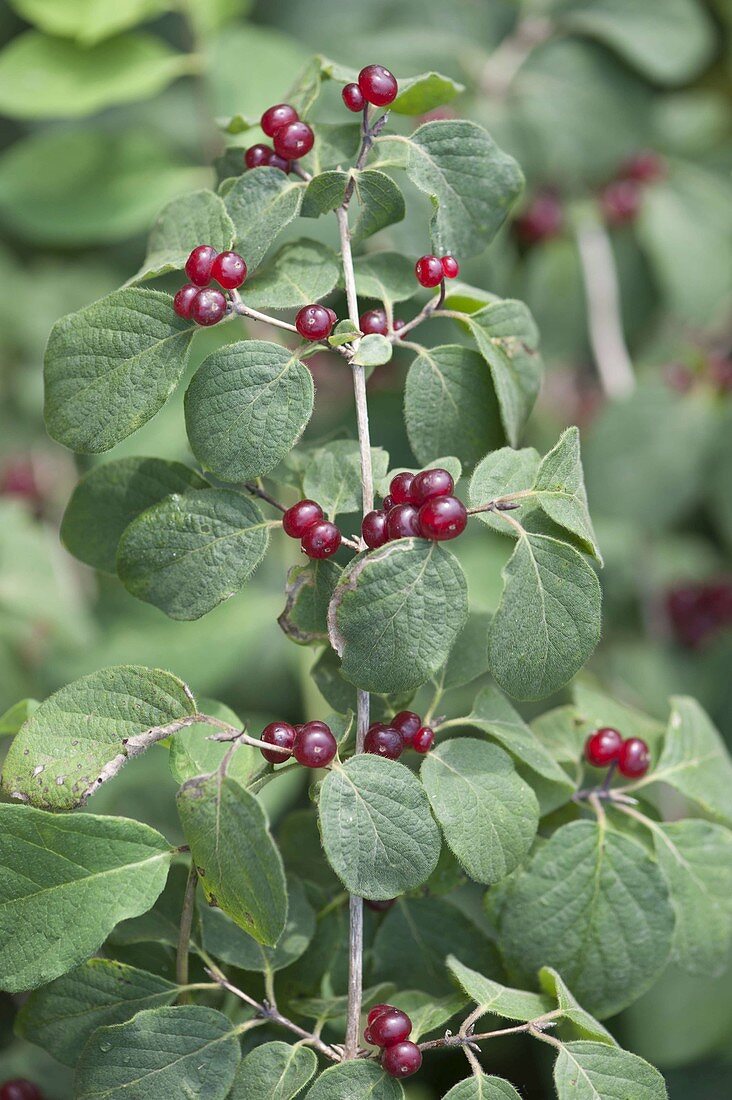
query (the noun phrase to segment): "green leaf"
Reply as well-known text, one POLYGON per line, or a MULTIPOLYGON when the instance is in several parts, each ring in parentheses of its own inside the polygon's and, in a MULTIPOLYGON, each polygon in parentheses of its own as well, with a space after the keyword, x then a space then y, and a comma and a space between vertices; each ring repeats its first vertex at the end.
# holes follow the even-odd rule
POLYGON ((141 514, 125 531, 120 541, 117 562, 119 577, 134 596, 161 609, 172 618, 186 620, 199 618, 236 593, 244 584, 264 556, 268 543, 268 526, 256 505, 240 494, 230 490, 210 489, 171 495, 141 514))
POLYGON ((425 757, 420 770, 420 775, 432 808, 449 846, 472 879, 487 884, 498 882, 516 868, 531 847, 538 828, 539 808, 535 793, 516 773, 510 757, 498 747, 474 739, 456 738, 439 745, 425 757))
POLYGON ((52 981, 97 951, 118 921, 140 914, 151 906, 164 887, 172 852, 164 837, 147 825, 122 818, 82 814, 62 817, 31 808, 0 804, 0 987, 9 992, 21 992, 52 981))
POLYGON ((109 450, 150 420, 170 397, 184 370, 193 328, 174 313, 170 296, 148 289, 128 288, 116 292, 78 312, 62 318, 54 326, 49 337, 44 364, 46 425, 50 435, 63 445, 80 452, 93 453, 109 450))
POLYGON ((342 660, 342 674, 363 690, 385 693, 407 692, 420 686, 444 663, 454 642, 467 621, 467 586, 461 567, 453 555, 437 544, 415 539, 403 539, 372 552, 359 555, 346 567, 335 590, 331 607, 331 639, 342 660))
MULTIPOLYGON (((348 994, 327 996, 298 998, 292 1003, 298 1015, 317 1020, 332 1020, 346 1017, 348 1005, 348 994)), ((361 1006, 363 1010, 376 1003, 385 1003, 387 997, 393 994, 395 987, 391 982, 378 984, 364 990, 362 995, 361 1006)))
POLYGON ((230 1100, 288 1100, 293 1100, 313 1077, 318 1067, 317 1057, 310 1048, 274 1040, 257 1047, 246 1056, 240 1065, 230 1095, 230 1100))
POLYGON ((307 1100, 403 1100, 404 1094, 401 1082, 387 1075, 375 1061, 356 1060, 341 1063, 325 1070, 307 1094, 307 1100))
POLYGON ((316 218, 337 208, 343 201, 346 186, 348 182, 348 176, 345 172, 335 170, 323 172, 315 176, 308 182, 302 202, 301 216, 309 218, 316 218))
POLYGON ((165 726, 196 713, 195 702, 185 684, 168 672, 130 664, 101 670, 68 684, 44 701, 28 719, 12 743, 3 767, 3 790, 12 796, 49 809, 69 810, 85 801, 104 781, 117 773, 125 762, 165 735, 165 726))
MULTIPOLYGON (((312 451, 303 477, 303 491, 307 497, 318 501, 326 514, 331 520, 340 514, 357 512, 362 505, 361 473, 359 444, 354 440, 336 440, 312 451)), ((389 458, 388 454, 380 448, 371 448, 371 455, 374 478, 382 477, 387 473, 389 458)))
POLYGON ((360 329, 348 318, 337 322, 328 339, 329 346, 334 347, 339 347, 345 344, 352 343, 356 337, 360 336, 360 329))
POLYGON ((174 271, 182 271, 191 251, 203 242, 215 248, 217 252, 231 250, 234 242, 234 227, 227 213, 222 199, 211 190, 198 190, 170 201, 161 212, 150 234, 146 257, 140 269, 130 282, 137 283, 174 271))
MULTIPOLYGON (((123 921, 116 925, 109 938, 109 943, 114 946, 120 945, 124 946, 144 944, 152 944, 177 948, 180 936, 180 921, 188 879, 188 868, 181 863, 172 865, 165 887, 152 908, 139 916, 123 921)), ((192 941, 193 945, 197 937, 193 936, 192 941)))
POLYGON ((638 842, 587 820, 562 826, 536 852, 529 865, 512 879, 500 915, 500 944, 511 974, 533 983, 540 966, 554 966, 580 1000, 599 1017, 611 1015, 631 1003, 651 986, 669 961, 675 919, 664 879, 657 865, 638 842))
POLYGON ((0 736, 16 735, 23 725, 39 707, 40 703, 34 699, 26 698, 8 708, 0 717, 0 736))
POLYGON ((257 267, 277 236, 299 213, 305 185, 302 181, 290 177, 278 169, 263 167, 245 173, 236 180, 225 195, 226 209, 235 226, 237 249, 244 257, 251 270, 257 267))
POLYGON ((315 144, 311 153, 305 158, 304 165, 315 176, 321 174, 326 170, 334 168, 339 169, 345 164, 353 164, 357 157, 361 141, 361 126, 354 121, 334 124, 321 122, 317 124, 315 144))
POLYGON ((302 433, 313 411, 314 389, 311 373, 290 350, 277 344, 259 340, 246 340, 227 345, 206 358, 192 379, 185 396, 186 428, 193 452, 203 465, 223 480, 237 482, 257 477, 272 470, 288 453, 302 433))
POLYGON ((77 1068, 75 1086, 76 1100, 151 1100, 176 1100, 183 1096, 205 1096, 207 1100, 224 1100, 233 1082, 240 1058, 239 1040, 228 1018, 220 1012, 205 1007, 189 1005, 141 1011, 130 1022, 98 1029, 87 1042, 77 1068))
POLYGON ((281 970, 289 966, 304 954, 313 938, 315 931, 315 914, 307 899, 304 888, 299 880, 291 878, 288 882, 288 900, 287 921, 283 931, 274 947, 263 946, 245 932, 219 909, 202 907, 200 915, 204 948, 218 960, 244 970, 265 973, 281 970))
MULTIPOLYGON (((197 776, 210 773, 218 768, 231 747, 229 743, 210 740, 214 730, 209 723, 197 723, 180 731, 170 741, 170 766, 172 775, 179 784, 197 776)), ((257 748, 239 743, 228 764, 227 774, 245 787, 249 776, 263 763, 257 748)), ((242 728, 242 723, 237 714, 224 704, 201 697, 198 701, 200 713, 217 718, 236 728, 242 728)))
POLYGON ((448 660, 441 671, 436 677, 443 690, 447 690, 466 685, 488 671, 488 633, 492 616, 486 612, 471 612, 465 626, 451 649, 448 660))
POLYGON ((310 562, 305 566, 293 565, 288 574, 286 592, 286 605, 278 620, 280 627, 289 638, 298 644, 323 644, 328 642, 328 607, 341 572, 341 568, 331 561, 324 560, 310 562))
POLYGON ((355 196, 359 205, 359 211, 352 228, 352 236, 355 242, 360 242, 387 226, 403 220, 405 215, 405 204, 403 195, 397 184, 385 173, 371 169, 367 169, 354 174, 355 196))
POLYGON ((490 1014, 509 1019, 525 1022, 539 1018, 554 1008, 552 1001, 546 996, 531 992, 511 988, 487 978, 466 966, 453 956, 449 956, 447 960, 448 968, 465 992, 481 1011, 481 1016, 490 1014))
POLYGON ((404 301, 414 296, 418 289, 414 275, 414 265, 407 257, 395 252, 377 252, 354 259, 354 266, 356 289, 359 296, 378 299, 386 304, 404 301))
POLYGON ((541 460, 533 487, 537 503, 549 518, 578 538, 584 549, 602 562, 589 513, 580 454, 579 430, 575 427, 570 427, 564 431, 555 447, 541 460))
POLYGON ((477 254, 489 244, 504 221, 511 206, 521 192, 524 177, 514 159, 501 151, 484 128, 468 120, 432 121, 419 127, 409 139, 399 139, 407 143, 407 173, 414 184, 431 198, 434 210, 431 226, 433 247, 438 254, 453 253, 462 259, 477 254))
POLYGON ((170 0, 119 0, 111 6, 106 0, 66 0, 62 5, 55 0, 11 0, 11 5, 28 21, 49 34, 73 38, 82 43, 91 44, 154 16, 171 7, 170 0))
POLYGON ((323 846, 329 862, 349 891, 369 899, 390 899, 424 883, 436 866, 440 848, 439 832, 432 818, 426 795, 417 778, 403 765, 376 756, 361 755, 352 757, 344 766, 333 768, 325 778, 319 793, 319 815, 323 846))
POLYGON ((398 114, 417 116, 425 113, 449 102, 465 90, 464 86, 439 73, 432 71, 399 81, 399 91, 397 97, 390 105, 390 110, 398 114))
POLYGON ((559 1100, 624 1100, 632 1096, 633 1100, 667 1100, 666 1086, 660 1073, 653 1067, 638 1056, 603 1043, 577 1041, 563 1044, 554 1067, 554 1080, 559 1100))
POLYGON ((472 466, 483 454, 504 442, 504 434, 493 384, 482 355, 456 343, 422 350, 412 362, 406 380, 404 406, 405 421, 411 449, 423 465, 448 452, 453 451, 464 465, 472 466))
POLYGON ((106 958, 91 958, 79 967, 32 994, 23 1006, 16 1019, 16 1031, 23 1038, 40 1046, 64 1065, 75 1066, 84 1045, 91 1034, 99 1027, 124 1022, 142 1010, 173 1003, 180 991, 175 984, 155 974, 106 958))
POLYGON ((384 336, 377 333, 372 333, 364 336, 360 341, 358 349, 353 357, 353 363, 367 367, 375 367, 389 362, 392 356, 392 343, 384 336))
POLYGON ((65 547, 79 560, 101 571, 116 575, 116 558, 119 541, 126 527, 142 512, 171 494, 191 488, 202 488, 207 484, 196 472, 181 463, 154 458, 128 457, 94 467, 75 487, 63 517, 60 534, 65 547))
POLYGON ((445 1094, 444 1100, 520 1100, 520 1095, 509 1082, 501 1078, 479 1074, 458 1083, 445 1094))
MULTIPOLYGON (((504 496, 528 490, 533 487, 540 461, 539 453, 532 447, 516 450, 509 447, 503 447, 488 454, 476 467, 470 483, 469 496, 471 506, 476 508, 504 496)), ((499 512, 480 512, 476 515, 480 521, 503 534, 513 535, 514 531, 499 512)), ((533 497, 522 497, 520 501, 520 517, 524 518, 532 509, 533 497)))
POLYGON ((456 991, 443 997, 436 997, 418 990, 404 991, 400 989, 398 993, 399 1008, 408 1015, 412 1023, 410 1038, 413 1042, 419 1042, 422 1037, 438 1030, 442 1030, 451 1019, 465 1007, 466 997, 456 991))
POLYGON ((551 694, 566 684, 588 659, 599 639, 601 592, 596 574, 577 550, 551 537, 522 532, 511 557, 503 570, 504 588, 500 603, 492 621, 489 639, 489 656, 492 673, 501 687, 516 698, 537 699, 551 694))
POLYGON ((111 105, 152 98, 179 77, 192 71, 192 58, 188 55, 174 52, 160 38, 140 33, 121 35, 90 47, 51 37, 29 30, 4 47, 0 59, 0 111, 11 118, 68 118, 92 114, 111 105))
MULTIPOLYGON (((591 680, 584 676, 574 684, 572 693, 580 722, 584 722, 581 740, 582 745, 587 733, 602 726, 612 726, 623 731, 625 736, 639 737, 647 741, 653 751, 658 744, 664 732, 664 726, 660 721, 625 703, 615 695, 609 695, 600 690, 591 680)), ((577 759, 578 751, 573 758, 577 759)))
POLYGON ((338 283, 340 270, 336 254, 325 245, 307 238, 283 245, 269 262, 247 281, 243 292, 247 305, 253 308, 267 311, 294 308, 316 302, 330 294, 338 283))
POLYGON ((578 1033, 580 1038, 616 1046, 617 1044, 611 1033, 582 1007, 567 987, 558 973, 550 967, 543 967, 539 972, 539 979, 542 990, 557 1001, 559 1007, 563 1012, 563 1019, 569 1022, 578 1033))
POLYGON ((287 897, 282 860, 268 829, 265 813, 258 800, 232 779, 215 773, 186 781, 177 795, 178 812, 205 895, 210 904, 218 906, 260 943, 271 946, 276 944, 285 927, 287 911, 287 897))

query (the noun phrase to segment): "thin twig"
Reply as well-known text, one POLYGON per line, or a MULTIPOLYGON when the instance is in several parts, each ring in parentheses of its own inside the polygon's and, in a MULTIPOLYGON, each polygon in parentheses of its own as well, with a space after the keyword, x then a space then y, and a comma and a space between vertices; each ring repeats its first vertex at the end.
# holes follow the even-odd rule
POLYGON ((229 293, 233 310, 236 314, 280 328, 297 334, 297 330, 295 326, 279 319, 262 313, 246 305, 237 290, 230 290, 229 293))
POLYGON ((245 482, 244 486, 247 491, 253 495, 266 502, 276 509, 284 513, 287 509, 283 505, 276 500, 260 486, 251 482, 245 482))
POLYGON ((563 1009, 556 1009, 533 1020, 523 1024, 478 1034, 467 1033, 464 1026, 455 1034, 447 1033, 444 1037, 418 1044, 421 1051, 426 1051, 479 1043, 483 1041, 515 1034, 537 1031, 542 1032, 546 1028, 555 1026, 558 1018, 563 1015, 563 1009))
MULTIPOLYGON (((192 862, 188 875, 185 891, 179 929, 176 962, 176 981, 179 986, 187 986, 189 977, 189 961, 190 943, 195 901, 196 888, 198 877, 196 868, 192 862)), ((190 1000, 186 990, 182 990, 179 998, 182 1003, 186 1003, 190 1000)))

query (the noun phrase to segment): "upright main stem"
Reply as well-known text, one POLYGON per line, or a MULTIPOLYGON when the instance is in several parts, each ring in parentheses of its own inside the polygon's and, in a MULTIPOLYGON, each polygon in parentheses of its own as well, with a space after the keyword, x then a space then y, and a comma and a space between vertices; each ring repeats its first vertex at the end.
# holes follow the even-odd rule
POLYGON ((585 289, 589 334, 594 357, 603 390, 611 399, 622 399, 632 393, 635 387, 635 377, 632 363, 625 340, 620 303, 620 290, 612 247, 605 228, 598 219, 585 214, 576 230, 577 242, 585 289))

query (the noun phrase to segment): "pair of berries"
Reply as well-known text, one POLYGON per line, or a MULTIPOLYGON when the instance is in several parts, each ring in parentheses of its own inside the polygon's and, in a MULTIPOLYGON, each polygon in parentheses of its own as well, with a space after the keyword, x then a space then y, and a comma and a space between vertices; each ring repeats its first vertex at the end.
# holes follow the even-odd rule
POLYGON ((432 541, 452 540, 463 532, 467 523, 467 511, 463 503, 453 495, 454 483, 449 472, 441 468, 433 468, 417 474, 400 473, 391 480, 389 493, 384 499, 382 509, 373 510, 364 517, 362 524, 362 537, 370 548, 375 549, 393 540, 406 537, 419 537, 432 541))
POLYGON ((295 316, 295 326, 300 336, 307 340, 316 342, 327 339, 338 319, 335 311, 330 308, 317 304, 313 304, 302 307, 295 316))
POLYGON ((242 285, 247 277, 247 264, 238 253, 231 251, 217 252, 211 245, 200 245, 192 250, 185 264, 185 270, 190 282, 182 287, 175 296, 173 304, 175 312, 182 318, 192 320, 199 325, 208 326, 215 324, 225 316, 227 306, 226 299, 221 291, 208 285, 214 279, 223 289, 232 290, 242 285))
POLYGON ((639 212, 642 200, 642 191, 644 186, 657 180, 663 176, 665 169, 664 160, 653 150, 642 150, 626 160, 619 170, 618 177, 605 186, 600 195, 600 205, 606 221, 612 227, 632 222, 639 212))
MULTIPOLYGON (((388 319, 384 309, 377 308, 364 312, 359 319, 359 328, 363 334, 378 334, 386 336, 389 334, 388 319)), ((393 321, 393 330, 395 333, 402 329, 406 324, 405 320, 397 319, 393 321)))
POLYGON ((19 1078, 5 1081, 0 1087, 0 1100, 43 1100, 42 1094, 39 1088, 32 1082, 26 1079, 19 1078))
POLYGON ((302 551, 309 557, 315 559, 323 559, 332 556, 338 549, 341 543, 341 535, 337 526, 329 521, 325 520, 323 510, 317 502, 304 498, 286 510, 283 515, 283 529, 289 537, 300 539, 302 551))
POLYGON ((346 84, 342 91, 343 102, 350 111, 359 112, 363 110, 367 103, 380 107, 386 106, 395 100, 398 90, 398 83, 393 74, 382 65, 368 65, 360 71, 357 82, 346 84))
POLYGON ((260 740, 277 747, 273 750, 261 749, 262 756, 270 763, 275 764, 280 763, 292 756, 303 766, 310 768, 319 768, 330 764, 337 752, 337 742, 329 726, 322 721, 313 721, 295 726, 285 722, 272 722, 263 730, 260 740))
POLYGON ((410 747, 422 755, 428 753, 434 742, 434 733, 431 727, 422 724, 422 718, 414 712, 403 711, 396 714, 388 725, 380 722, 372 723, 367 732, 364 742, 364 752, 395 760, 399 758, 406 747, 410 747))
POLYGON ((381 1048, 381 1066, 390 1076, 402 1078, 412 1075, 421 1067, 422 1055, 418 1046, 408 1038, 412 1030, 412 1022, 408 1015, 394 1006, 387 1004, 378 1004, 369 1011, 363 1037, 367 1043, 381 1048))
POLYGON ((647 773, 650 763, 650 754, 646 742, 639 738, 623 738, 619 731, 611 727, 603 727, 588 736, 585 745, 585 758, 593 767, 607 767, 616 764, 621 774, 627 778, 639 778, 647 773))
POLYGON ((312 149, 314 142, 314 134, 310 126, 301 120, 295 108, 288 104, 277 104, 268 108, 261 116, 260 124, 264 134, 273 139, 274 148, 262 143, 250 147, 245 154, 245 164, 247 168, 262 166, 276 167, 286 172, 290 171, 291 161, 300 159, 312 149))
POLYGON ((427 254, 418 259, 415 265, 415 273, 418 281, 424 288, 433 288, 437 286, 446 278, 455 279, 460 273, 459 263, 452 255, 447 255, 440 258, 431 254, 427 254))

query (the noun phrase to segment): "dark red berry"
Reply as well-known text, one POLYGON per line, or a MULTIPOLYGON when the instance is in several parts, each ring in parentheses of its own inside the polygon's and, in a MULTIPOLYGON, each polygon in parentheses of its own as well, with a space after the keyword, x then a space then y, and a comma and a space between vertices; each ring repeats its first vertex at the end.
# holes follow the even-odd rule
POLYGON ((293 753, 297 761, 305 767, 316 768, 325 766, 331 762, 337 753, 337 742, 329 726, 319 721, 312 721, 304 724, 296 736, 293 753))
POLYGON ((393 323, 393 330, 395 333, 401 331, 405 326, 407 322, 402 319, 395 319, 393 323))
POLYGON ((558 198, 552 191, 539 192, 530 204, 516 220, 514 226, 516 234, 521 242, 526 245, 536 244, 556 236, 562 230, 564 218, 562 206, 558 198))
POLYGON ((681 644, 692 649, 698 648, 708 637, 713 636, 720 630, 732 623, 732 583, 723 579, 709 582, 681 585, 669 590, 666 599, 666 604, 671 626, 676 639, 681 644))
POLYGON ((221 291, 213 288, 202 288, 192 300, 190 308, 190 315, 192 320, 199 325, 204 326, 214 325, 222 319, 226 312, 226 300, 221 291))
POLYGON ((301 308, 295 317, 295 325, 298 332, 303 338, 313 341, 323 340, 329 336, 333 327, 333 321, 327 308, 317 304, 313 304, 301 308))
POLYGON ((247 149, 244 157, 246 168, 251 169, 260 166, 266 166, 270 164, 271 158, 275 155, 273 150, 269 145, 259 143, 252 146, 247 149))
POLYGON ((441 468, 435 468, 417 473, 412 484, 411 492, 413 503, 419 507, 428 500, 436 497, 452 495, 454 488, 454 480, 448 471, 441 468))
POLYGON ((305 123, 301 121, 293 121, 277 129, 273 141, 276 154, 282 158, 291 160, 298 159, 304 156, 312 149, 314 142, 314 134, 311 128, 305 123))
POLYGON ((291 162, 279 155, 273 152, 269 161, 269 166, 280 170, 286 173, 291 172, 291 162))
POLYGON ((452 255, 449 255, 442 257, 441 262, 442 269, 445 277, 452 279, 457 277, 460 272, 460 268, 458 262, 452 255))
POLYGON ((224 251, 217 256, 212 266, 211 273, 213 279, 226 289, 235 289, 243 284, 247 276, 247 266, 245 261, 238 253, 231 251, 224 251))
POLYGON ((261 116, 260 124, 263 131, 268 137, 274 137, 277 131, 284 126, 288 124, 299 120, 299 116, 296 110, 290 104, 278 104, 268 108, 261 116))
POLYGON ((174 297, 173 306, 177 315, 185 319, 190 319, 193 299, 198 295, 200 288, 192 283, 189 283, 180 288, 174 297))
POLYGON ((393 497, 389 494, 383 498, 383 507, 387 512, 391 510, 395 505, 393 497))
POLYGON ((633 179, 621 179, 608 184, 604 189, 601 195, 601 205, 606 221, 611 225, 615 226, 625 224, 634 220, 639 211, 641 202, 641 190, 639 184, 633 179))
POLYGON ((370 1030, 375 1044, 381 1047, 389 1047, 402 1042, 407 1039, 412 1029, 412 1023, 408 1015, 399 1009, 392 1007, 381 1013, 369 1024, 370 1030))
POLYGON ((415 272, 417 279, 422 286, 428 288, 432 288, 438 286, 442 281, 444 277, 444 273, 442 263, 439 258, 433 255, 424 255, 415 263, 415 272))
POLYGON ((338 549, 341 543, 341 534, 336 525, 328 521, 324 520, 312 524, 304 533, 301 539, 301 548, 308 557, 316 559, 323 559, 332 556, 338 549))
POLYGON ((370 724, 367 732, 370 732, 374 730, 382 730, 387 728, 386 724, 381 722, 375 722, 370 724))
POLYGON ((373 510, 364 517, 361 528, 362 536, 368 547, 372 548, 377 548, 385 544, 389 538, 387 528, 387 512, 384 510, 373 510))
POLYGON ((185 271, 190 281, 198 287, 207 286, 211 278, 212 267, 217 255, 216 250, 210 245, 199 245, 191 251, 185 265, 185 271))
POLYGON ((415 735, 421 726, 422 722, 421 717, 416 713, 405 710, 395 715, 390 724, 399 731, 402 735, 406 744, 411 744, 415 735))
POLYGON ((622 775, 628 778, 639 778, 647 773, 650 763, 650 754, 647 744, 641 738, 629 738, 622 743, 618 759, 618 768, 622 775))
POLYGON ((435 737, 434 732, 430 727, 426 726, 420 728, 414 736, 412 743, 413 749, 421 754, 426 754, 433 746, 435 737))
POLYGON ((364 742, 364 752, 388 758, 394 760, 398 759, 404 749, 404 738, 398 730, 390 727, 386 727, 382 729, 371 728, 367 733, 364 742))
POLYGON ((419 520, 418 510, 412 504, 400 504, 395 506, 389 511, 387 519, 387 530, 390 540, 408 537, 420 537, 422 533, 419 520))
POLYGON ((385 335, 388 333, 388 326, 386 314, 383 309, 373 309, 362 314, 359 320, 359 327, 362 333, 367 334, 375 333, 385 335))
POLYGON ((350 83, 345 85, 342 91, 342 98, 345 105, 350 111, 357 112, 363 110, 366 102, 364 95, 357 83, 350 83))
POLYGON ((641 183, 649 183, 661 178, 665 172, 665 164, 663 158, 653 150, 641 150, 632 156, 622 165, 620 175, 641 183))
POLYGON ((382 65, 369 65, 361 70, 358 77, 358 86, 364 97, 370 103, 379 107, 388 105, 395 99, 398 91, 398 83, 393 74, 382 65))
MULTIPOLYGON (((260 739, 265 742, 288 750, 292 750, 296 737, 296 729, 288 723, 280 722, 275 722, 268 725, 263 731, 260 739)), ((269 762, 275 764, 283 762, 291 755, 290 751, 284 753, 261 749, 262 756, 269 762)))
POLYGON ((333 309, 329 307, 325 307, 328 314, 331 320, 333 326, 335 326, 338 321, 338 318, 336 313, 333 309))
POLYGON ((404 472, 396 475, 391 481, 390 486, 390 496, 393 503, 391 506, 403 504, 413 503, 412 492, 412 488, 414 480, 414 475, 408 472, 404 472))
POLYGON ((394 899, 380 900, 374 900, 364 899, 364 904, 371 910, 379 912, 386 911, 394 905, 397 899, 393 898, 394 899))
POLYGON ((42 1094, 39 1088, 32 1082, 26 1079, 20 1078, 5 1081, 0 1088, 0 1100, 43 1100, 42 1094))
POLYGON ((467 511, 463 503, 457 498, 453 496, 443 496, 428 500, 419 510, 418 521, 423 537, 435 541, 443 541, 452 539, 460 535, 465 529, 467 522, 467 511))
POLYGON ((619 755, 623 740, 622 736, 616 729, 609 727, 602 727, 587 737, 585 744, 585 759, 592 765, 596 767, 605 767, 618 760, 619 755))
POLYGON ((324 519, 324 514, 321 506, 314 501, 305 499, 298 502, 286 510, 282 518, 283 528, 286 534, 293 538, 302 538, 306 530, 315 523, 324 519))
POLYGON ((418 1071, 422 1063, 422 1054, 418 1046, 410 1041, 405 1041, 389 1047, 384 1050, 381 1057, 382 1068, 390 1075, 397 1078, 404 1078, 412 1075, 418 1071))
POLYGON ((367 1026, 370 1028, 375 1019, 384 1012, 391 1010, 394 1006, 384 1003, 380 1003, 370 1008, 367 1018, 367 1026))
POLYGON ((43 498, 43 493, 36 476, 33 460, 20 456, 11 456, 4 465, 0 473, 0 494, 14 496, 41 503, 43 498))

